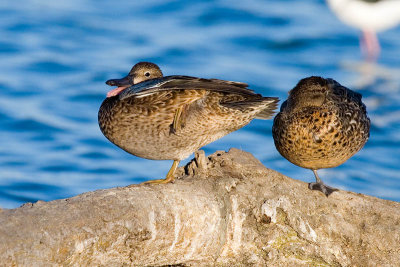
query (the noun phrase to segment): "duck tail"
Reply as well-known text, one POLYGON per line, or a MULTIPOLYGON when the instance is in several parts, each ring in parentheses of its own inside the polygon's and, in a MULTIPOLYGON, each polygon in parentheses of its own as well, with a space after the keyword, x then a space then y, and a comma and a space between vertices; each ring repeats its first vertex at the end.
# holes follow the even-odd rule
POLYGON ((275 113, 275 111, 277 108, 279 100, 279 98, 275 97, 263 97, 263 103, 265 104, 265 108, 260 111, 256 116, 255 118, 258 119, 266 120, 271 118, 275 113))

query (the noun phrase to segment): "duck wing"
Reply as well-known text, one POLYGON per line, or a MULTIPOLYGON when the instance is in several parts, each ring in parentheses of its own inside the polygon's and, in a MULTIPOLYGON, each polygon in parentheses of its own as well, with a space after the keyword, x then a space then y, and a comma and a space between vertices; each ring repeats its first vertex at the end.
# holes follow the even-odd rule
POLYGON ((188 76, 179 76, 176 75, 172 76, 165 76, 165 77, 148 80, 132 86, 126 89, 122 92, 119 95, 120 100, 133 96, 142 97, 150 95, 161 91, 174 90, 206 90, 244 95, 258 95, 252 90, 248 88, 248 84, 239 82, 228 81, 216 79, 207 79, 188 76))

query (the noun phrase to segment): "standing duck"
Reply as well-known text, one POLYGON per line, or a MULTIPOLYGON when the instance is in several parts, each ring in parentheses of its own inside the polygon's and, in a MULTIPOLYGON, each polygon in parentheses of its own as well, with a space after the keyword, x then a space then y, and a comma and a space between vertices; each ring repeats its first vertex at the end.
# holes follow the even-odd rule
POLYGON ((356 28, 359 28, 362 32, 362 36, 360 40, 361 47, 370 61, 376 59, 380 52, 380 45, 376 33, 394 27, 400 23, 400 0, 327 0, 329 6, 337 16, 340 19, 345 23, 356 28))
POLYGON ((282 104, 281 109, 274 120, 272 131, 275 145, 280 154, 292 163, 301 167, 313 170, 317 182, 309 184, 309 189, 322 191, 327 197, 337 189, 325 185, 318 176, 317 170, 323 168, 331 168, 341 165, 362 148, 369 138, 370 120, 367 115, 366 106, 361 102, 362 95, 341 85, 332 79, 326 79, 319 77, 310 77, 301 80, 289 93, 288 99, 282 104))
POLYGON ((129 153, 142 158, 157 160, 174 160, 173 164, 165 179, 148 181, 148 183, 168 183, 175 180, 174 174, 179 162, 203 146, 245 126, 254 118, 263 119, 269 119, 273 114, 277 106, 278 98, 272 97, 263 97, 249 89, 248 85, 244 83, 177 75, 164 77, 159 67, 155 64, 147 62, 136 63, 125 78, 109 80, 105 83, 118 87, 108 93, 100 108, 98 116, 99 125, 102 132, 111 142, 129 153))

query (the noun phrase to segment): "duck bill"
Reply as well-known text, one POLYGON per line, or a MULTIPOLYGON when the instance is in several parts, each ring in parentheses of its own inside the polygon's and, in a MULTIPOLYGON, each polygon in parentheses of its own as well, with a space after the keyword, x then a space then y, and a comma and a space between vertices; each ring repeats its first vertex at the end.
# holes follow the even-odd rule
POLYGON ((129 76, 127 76, 121 79, 113 79, 106 81, 106 84, 112 86, 116 86, 118 87, 112 90, 107 93, 107 97, 110 97, 115 96, 119 94, 128 87, 132 85, 130 80, 129 76))

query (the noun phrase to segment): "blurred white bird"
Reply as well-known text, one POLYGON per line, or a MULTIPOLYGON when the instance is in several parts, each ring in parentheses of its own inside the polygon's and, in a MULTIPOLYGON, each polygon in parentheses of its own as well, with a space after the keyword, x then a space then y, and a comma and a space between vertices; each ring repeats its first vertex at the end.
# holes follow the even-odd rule
POLYGON ((361 29, 362 33, 360 40, 361 49, 366 56, 368 60, 372 61, 376 60, 380 52, 380 45, 376 33, 394 27, 400 23, 400 0, 327 0, 330 7, 340 20, 351 26, 361 29))

